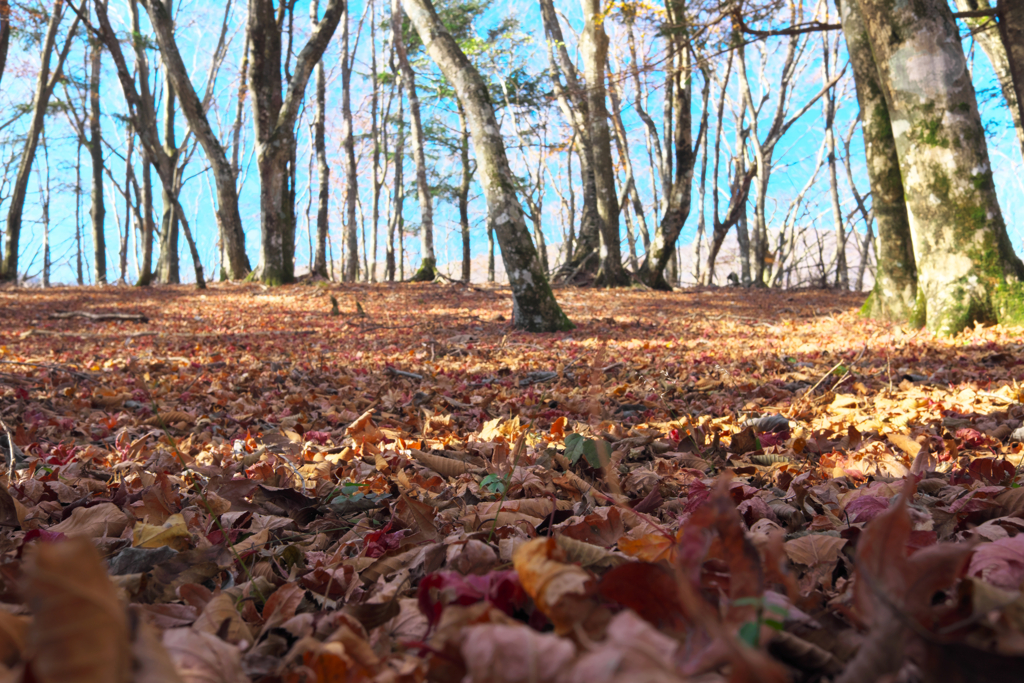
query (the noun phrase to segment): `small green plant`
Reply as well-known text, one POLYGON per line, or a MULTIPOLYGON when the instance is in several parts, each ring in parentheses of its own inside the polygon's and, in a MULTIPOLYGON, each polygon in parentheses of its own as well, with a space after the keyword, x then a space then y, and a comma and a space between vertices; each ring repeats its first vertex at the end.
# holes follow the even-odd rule
POLYGON ((565 456, 574 464, 582 457, 594 468, 599 469, 608 465, 611 460, 611 445, 603 439, 589 439, 577 433, 570 433, 565 436, 565 456))
POLYGON ((759 637, 761 626, 765 625, 777 631, 782 631, 784 626, 781 620, 785 618, 787 611, 786 607, 766 603, 763 597, 748 597, 732 601, 733 606, 755 606, 757 610, 755 620, 743 623, 739 630, 739 637, 741 641, 754 648, 759 647, 759 637), (765 611, 778 615, 778 619, 765 618, 765 611))

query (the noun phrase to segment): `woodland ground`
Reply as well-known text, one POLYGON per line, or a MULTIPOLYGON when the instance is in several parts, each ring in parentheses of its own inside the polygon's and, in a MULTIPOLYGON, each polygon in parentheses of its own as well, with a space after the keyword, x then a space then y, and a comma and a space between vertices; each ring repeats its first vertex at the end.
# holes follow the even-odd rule
POLYGON ((458 285, 302 286, 216 285, 201 293, 190 287, 0 289, 0 455, 17 461, 0 499, 0 681, 517 681, 874 681, 899 670, 899 680, 1017 680, 1024 659, 1024 541, 1022 328, 978 327, 949 340, 857 317, 864 295, 826 291, 758 292, 727 288, 664 292, 556 289, 556 297, 578 328, 568 333, 530 335, 512 331, 508 290, 458 285), (147 323, 50 317, 58 312, 144 314, 147 323))

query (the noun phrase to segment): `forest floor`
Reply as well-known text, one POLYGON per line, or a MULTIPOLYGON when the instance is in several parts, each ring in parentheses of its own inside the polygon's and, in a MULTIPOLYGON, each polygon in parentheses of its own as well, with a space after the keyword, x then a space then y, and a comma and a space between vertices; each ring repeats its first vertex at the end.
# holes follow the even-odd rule
POLYGON ((0 456, 16 462, 0 498, 0 680, 81 683, 380 681, 818 681, 935 680, 1013 680, 1024 663, 1024 428, 1024 328, 979 327, 949 339, 857 317, 864 295, 819 291, 756 292, 727 288, 675 292, 555 290, 576 330, 532 335, 512 331, 509 291, 456 284, 345 286, 306 284, 269 289, 257 286, 0 290, 0 456), (145 322, 52 316, 60 312, 143 315, 145 322))

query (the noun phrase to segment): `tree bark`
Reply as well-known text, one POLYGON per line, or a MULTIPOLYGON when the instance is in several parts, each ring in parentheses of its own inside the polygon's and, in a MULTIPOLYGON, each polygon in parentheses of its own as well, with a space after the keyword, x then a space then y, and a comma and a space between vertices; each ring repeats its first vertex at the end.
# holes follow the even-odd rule
POLYGON ((901 169, 918 276, 918 305, 924 312, 928 330, 950 336, 977 322, 1021 319, 1019 299, 1024 266, 1013 251, 996 196, 983 128, 958 31, 950 10, 944 0, 922 0, 893 7, 887 0, 857 0, 864 20, 890 115, 901 169))
POLYGON ((90 137, 88 145, 92 169, 91 180, 91 207, 90 211, 94 252, 94 279, 96 284, 106 284, 107 280, 106 272, 105 215, 103 178, 104 166, 102 143, 100 91, 102 44, 98 41, 92 41, 89 59, 90 63, 89 94, 90 109, 89 122, 90 137))
POLYGON ((152 281, 152 262, 154 229, 153 214, 153 197, 151 175, 151 164, 144 155, 142 169, 141 231, 142 253, 139 268, 139 276, 135 286, 149 286, 152 281))
POLYGON ((433 213, 432 200, 428 182, 425 153, 425 142, 414 72, 409 61, 402 32, 403 16, 401 0, 391 0, 392 15, 391 20, 392 38, 403 88, 408 99, 412 149, 416 171, 417 195, 420 208, 421 265, 410 280, 414 282, 431 282, 437 277, 436 261, 433 242, 433 213))
POLYGON ((176 143, 176 129, 175 122, 177 107, 176 90, 165 68, 165 96, 163 118, 163 151, 170 164, 171 172, 171 184, 163 186, 162 197, 163 209, 160 236, 160 253, 157 266, 157 281, 163 284, 180 284, 179 237, 179 214, 176 210, 182 184, 181 170, 178 166, 180 151, 176 143))
POLYGON ((55 86, 61 77, 63 65, 72 42, 72 38, 80 20, 77 15, 70 27, 63 47, 57 57, 56 63, 51 70, 51 62, 64 10, 64 0, 56 0, 53 6, 42 48, 40 67, 33 101, 31 118, 15 181, 11 190, 7 219, 5 253, 0 269, 0 280, 17 282, 21 226, 28 185, 50 97, 55 86))
MULTIPOLYGON (((197 94, 179 52, 174 35, 171 0, 141 0, 148 12, 164 65, 168 83, 173 85, 174 93, 180 103, 180 108, 204 151, 211 167, 217 198, 217 209, 216 214, 226 257, 228 274, 231 279, 242 279, 248 276, 251 269, 245 250, 245 238, 240 216, 234 169, 224 149, 210 127, 206 114, 207 104, 197 94)), ((217 51, 218 55, 223 48, 223 31, 217 51)))
POLYGON ((845 0, 841 3, 840 15, 855 83, 860 112, 867 170, 871 188, 872 208, 877 228, 875 285, 862 311, 868 316, 893 321, 910 321, 919 327, 925 320, 916 320, 914 312, 917 293, 917 273, 904 189, 888 107, 879 80, 879 75, 871 49, 871 44, 856 0, 845 0))
POLYGON ((401 84, 396 82, 396 93, 399 99, 399 103, 394 160, 395 167, 393 179, 393 198, 391 219, 388 226, 388 241, 386 249, 386 274, 388 281, 394 282, 396 275, 395 237, 397 232, 399 243, 399 250, 402 249, 402 236, 404 229, 404 144, 405 139, 404 114, 404 100, 401 84))
POLYGON ((339 22, 344 9, 344 0, 329 0, 322 19, 296 58, 294 73, 287 80, 287 90, 282 94, 282 39, 273 0, 249 0, 248 28, 251 42, 250 79, 253 97, 256 154, 260 180, 261 244, 257 277, 269 286, 294 282, 295 214, 289 168, 294 157, 295 137, 294 128, 306 87, 314 66, 320 59, 339 22))
POLYGON ((603 26, 601 0, 580 0, 585 24, 580 43, 586 79, 587 119, 593 156, 596 197, 596 206, 600 222, 600 267, 596 284, 613 287, 628 285, 629 279, 622 266, 620 246, 619 215, 606 102, 605 69, 607 62, 608 38, 603 26))
POLYGON ((553 331, 569 329, 573 326, 560 308, 547 281, 525 223, 525 218, 515 192, 515 179, 508 162, 500 129, 496 119, 486 83, 441 22, 429 0, 402 0, 405 9, 430 55, 453 86, 468 118, 481 183, 488 207, 488 226, 493 227, 500 245, 513 296, 513 310, 516 328, 530 331, 553 331))

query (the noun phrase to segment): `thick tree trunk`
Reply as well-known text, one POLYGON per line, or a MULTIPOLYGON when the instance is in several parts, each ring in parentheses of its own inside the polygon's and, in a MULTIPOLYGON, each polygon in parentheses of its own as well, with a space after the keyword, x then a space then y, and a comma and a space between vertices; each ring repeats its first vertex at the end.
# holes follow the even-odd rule
POLYGON ((270 286, 294 282, 295 212, 289 169, 294 157, 295 139, 294 127, 309 78, 315 65, 320 59, 339 22, 344 9, 344 0, 329 0, 322 19, 297 57, 294 73, 286 79, 287 92, 282 94, 282 41, 273 0, 249 0, 248 30, 251 42, 250 80, 253 97, 256 154, 260 180, 261 239, 259 279, 270 286))
POLYGON ((443 25, 429 0, 403 0, 406 11, 430 55, 453 86, 468 118, 481 182, 488 209, 488 226, 495 230, 501 249, 513 296, 515 327, 529 331, 553 331, 569 329, 573 325, 561 310, 548 283, 526 226, 523 212, 515 193, 515 179, 508 162, 499 126, 490 100, 487 85, 443 25))
POLYGON ((1024 266, 1012 250, 995 192, 982 123, 956 24, 945 0, 926 0, 894 6, 887 0, 857 0, 863 16, 891 119, 904 186, 918 275, 918 302, 924 311, 927 329, 940 334, 953 335, 974 323, 1021 319, 1019 299, 1024 266))
MULTIPOLYGON (((1003 42, 1000 29, 995 16, 987 17, 968 17, 963 20, 972 30, 973 37, 977 40, 990 62, 1010 111, 1022 156, 1024 156, 1024 124, 1021 119, 1021 109, 1018 105, 1018 99, 1014 83, 1014 75, 1009 58, 1007 46, 1003 42)), ((993 4, 988 0, 955 0, 956 7, 961 12, 993 9, 993 4)), ((1004 3, 1007 8, 1011 5, 1021 6, 1019 2, 1004 3)), ((1024 19, 1024 10, 1021 10, 1022 19, 1024 19)), ((1005 17, 1002 21, 1007 22, 1005 17)))
MULTIPOLYGON (((315 109, 313 125, 313 140, 317 169, 317 208, 315 253, 311 270, 311 274, 324 278, 328 278, 327 261, 327 244, 329 197, 329 182, 330 170, 327 159, 325 136, 326 94, 326 80, 322 58, 317 63, 314 70, 315 90, 315 109)), ((310 14, 314 27, 319 17, 319 0, 311 0, 310 5, 310 14)), ((344 45, 342 56, 343 61, 347 61, 347 32, 348 14, 346 10, 344 21, 346 25, 343 27, 344 45)), ((348 84, 343 80, 343 88, 347 97, 348 84)))
POLYGON ((206 104, 197 95, 177 47, 174 35, 171 0, 144 0, 160 50, 168 82, 172 84, 182 112, 203 149, 212 169, 217 200, 217 217, 224 252, 227 258, 227 269, 230 279, 242 279, 248 276, 251 269, 245 250, 245 239, 240 217, 234 169, 224 149, 210 127, 206 114, 206 104))
POLYGON ((92 169, 91 188, 91 207, 90 211, 94 252, 94 279, 96 284, 105 284, 107 280, 106 271, 105 216, 103 177, 104 167, 102 144, 100 91, 102 44, 95 40, 90 47, 90 57, 89 98, 90 104, 89 127, 90 132, 89 149, 92 169))
POLYGON ((597 284, 614 287, 628 285, 629 279, 622 266, 620 246, 619 215, 606 102, 605 67, 607 62, 608 38, 603 26, 601 0, 580 0, 585 23, 579 44, 585 69, 588 125, 593 156, 597 211, 600 221, 600 267, 597 284))
POLYGON ((872 208, 877 228, 875 286, 862 311, 868 316, 894 321, 909 321, 919 327, 924 324, 923 318, 918 320, 914 313, 917 294, 917 273, 904 189, 888 107, 880 83, 868 35, 856 0, 844 0, 840 6, 841 19, 855 82, 865 147, 866 165, 871 188, 872 208))
POLYGON ((31 172, 50 97, 55 86, 60 77, 79 19, 77 14, 69 29, 64 45, 51 70, 51 64, 57 35, 64 11, 64 0, 57 0, 53 6, 42 48, 40 66, 32 108, 32 113, 15 181, 11 189, 7 217, 5 253, 0 269, 0 280, 17 282, 21 225, 31 172))
POLYGON ((402 85, 408 99, 412 148, 416 172, 417 196, 420 208, 421 265, 411 279, 415 282, 431 282, 437 277, 436 260, 433 241, 433 214, 432 201, 427 174, 425 151, 425 142, 421 119, 419 102, 414 72, 409 61, 402 33, 403 16, 401 0, 391 0, 392 15, 391 20, 392 37, 401 77, 402 85))
POLYGON ((358 275, 356 205, 358 197, 358 182, 355 152, 354 127, 351 102, 351 77, 353 66, 349 45, 350 37, 350 15, 346 9, 344 20, 342 46, 342 129, 344 169, 346 181, 345 196, 345 236, 346 262, 343 276, 347 282, 356 282, 358 275))

